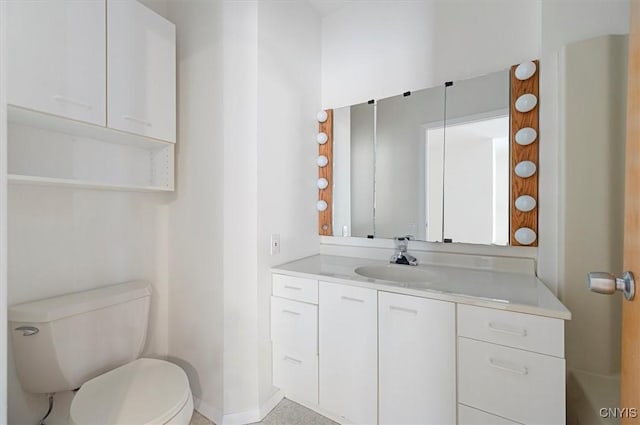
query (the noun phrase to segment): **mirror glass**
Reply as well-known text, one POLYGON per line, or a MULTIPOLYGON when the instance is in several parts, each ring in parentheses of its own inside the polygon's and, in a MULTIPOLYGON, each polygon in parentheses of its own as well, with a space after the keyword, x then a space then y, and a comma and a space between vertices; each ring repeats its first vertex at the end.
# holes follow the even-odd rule
POLYGON ((414 239, 435 242, 444 242, 507 245, 509 236, 509 71, 505 70, 467 80, 457 81, 450 85, 425 89, 367 103, 334 109, 333 212, 334 236, 390 238, 409 235, 414 239))

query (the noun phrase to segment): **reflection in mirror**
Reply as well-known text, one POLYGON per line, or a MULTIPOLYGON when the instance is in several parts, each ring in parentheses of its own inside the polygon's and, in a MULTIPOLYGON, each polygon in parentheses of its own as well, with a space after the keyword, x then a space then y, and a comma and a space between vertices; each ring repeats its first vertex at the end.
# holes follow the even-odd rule
MULTIPOLYGON (((445 241, 481 244, 508 245, 509 234, 509 74, 506 70, 471 79, 455 82, 453 86, 447 87, 446 126, 444 131, 444 203, 443 208, 445 241)), ((435 130, 434 135, 437 141, 442 136, 435 130)))
POLYGON ((380 100, 377 105, 375 188, 376 197, 375 222, 376 237, 385 238, 408 235, 419 240, 442 241, 442 219, 441 208, 431 202, 433 187, 442 186, 442 133, 439 142, 434 139, 427 140, 428 129, 442 128, 445 114, 444 105, 444 87, 436 87, 380 100), (433 155, 433 145, 440 145, 440 155, 433 155))
POLYGON ((459 81, 448 87, 440 86, 380 100, 375 104, 361 104, 334 110, 334 175, 333 224, 334 236, 390 238, 409 235, 417 240, 504 245, 509 243, 509 72, 506 70, 467 80, 459 81))
POLYGON ((346 236, 367 237, 374 234, 374 163, 375 159, 374 142, 375 120, 375 104, 365 103, 346 107, 334 109, 333 147, 334 151, 333 168, 334 181, 333 196, 333 222, 334 236, 346 236))

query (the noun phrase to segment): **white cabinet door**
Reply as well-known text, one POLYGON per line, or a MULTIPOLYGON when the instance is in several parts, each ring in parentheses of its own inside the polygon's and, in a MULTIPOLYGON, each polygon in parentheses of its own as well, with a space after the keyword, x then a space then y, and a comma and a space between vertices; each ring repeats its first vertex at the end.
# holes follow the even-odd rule
POLYGON ((8 0, 7 5, 7 99, 10 104, 104 126, 106 122, 106 63, 105 32, 106 28, 105 0, 74 1, 70 0, 42 0, 38 1, 8 0))
POLYGON ((377 292, 370 289, 320 282, 319 295, 319 404, 321 408, 336 414, 355 424, 377 424, 377 292))
POLYGON ((107 4, 108 26, 107 60, 108 68, 108 127, 163 140, 175 142, 176 136, 176 59, 175 25, 134 0, 109 0, 107 4))
POLYGON ((446 302, 392 293, 379 292, 379 382, 380 424, 398 425, 403 424, 454 424, 456 420, 456 366, 455 303, 446 302))

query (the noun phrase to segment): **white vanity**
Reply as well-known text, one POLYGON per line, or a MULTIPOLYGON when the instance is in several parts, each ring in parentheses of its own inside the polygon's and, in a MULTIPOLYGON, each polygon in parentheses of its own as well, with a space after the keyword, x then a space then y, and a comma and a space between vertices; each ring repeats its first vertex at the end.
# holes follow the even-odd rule
POLYGON ((570 319, 570 313, 534 275, 431 265, 410 266, 390 265, 386 261, 327 255, 316 255, 273 268, 273 294, 271 304, 271 337, 273 345, 273 381, 287 397, 343 423, 366 424, 565 424, 565 388, 564 321, 570 319), (360 272, 388 277, 398 271, 408 283, 365 277, 355 272, 358 267, 360 272), (412 279, 410 269, 429 277, 412 279))

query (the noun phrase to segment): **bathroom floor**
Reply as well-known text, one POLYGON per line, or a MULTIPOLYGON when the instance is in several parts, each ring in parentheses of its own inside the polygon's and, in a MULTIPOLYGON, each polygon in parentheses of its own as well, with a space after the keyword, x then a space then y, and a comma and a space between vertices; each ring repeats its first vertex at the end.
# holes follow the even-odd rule
MULTIPOLYGON (((283 399, 262 421, 252 425, 338 425, 329 419, 318 414, 298 404, 287 399, 283 399)), ((198 413, 194 411, 194 414, 189 425, 216 425, 198 413)))

